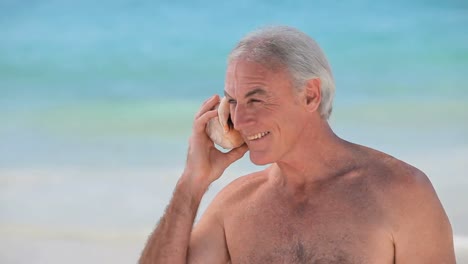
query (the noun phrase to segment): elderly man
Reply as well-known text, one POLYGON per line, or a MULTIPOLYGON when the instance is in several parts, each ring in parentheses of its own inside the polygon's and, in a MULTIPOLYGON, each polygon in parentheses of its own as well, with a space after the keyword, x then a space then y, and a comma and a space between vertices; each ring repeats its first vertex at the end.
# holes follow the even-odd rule
POLYGON ((225 95, 229 100, 232 123, 245 140, 245 144, 225 154, 217 150, 205 131, 207 122, 218 114, 214 108, 221 99, 214 95, 204 103, 195 118, 185 170, 178 181, 172 199, 156 229, 149 239, 139 263, 243 263, 393 263, 402 264, 455 263, 451 226, 442 206, 428 178, 419 170, 393 157, 372 149, 345 141, 334 134, 327 121, 331 113, 334 90, 334 83, 330 67, 323 53, 314 40, 298 30, 287 27, 270 27, 249 34, 236 46, 229 56, 225 85, 225 95), (272 164, 264 170, 241 177, 227 186, 218 194, 194 228, 193 223, 202 197, 210 184, 221 176, 229 165, 244 155, 248 151, 252 162, 259 165, 272 164))

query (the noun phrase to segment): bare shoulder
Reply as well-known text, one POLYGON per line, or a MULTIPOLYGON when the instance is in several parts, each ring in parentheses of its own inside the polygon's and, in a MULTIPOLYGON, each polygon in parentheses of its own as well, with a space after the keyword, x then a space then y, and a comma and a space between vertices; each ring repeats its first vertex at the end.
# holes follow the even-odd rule
POLYGON ((409 218, 415 217, 416 214, 423 214, 427 213, 423 209, 434 212, 439 212, 438 215, 433 215, 434 217, 441 218, 446 218, 442 205, 434 188, 428 176, 423 172, 417 168, 407 163, 389 156, 382 166, 387 167, 388 173, 387 178, 386 191, 382 192, 385 196, 381 198, 386 200, 388 207, 393 209, 394 215, 398 217, 394 220, 401 221, 405 221, 409 218))
POLYGON ((255 194, 260 187, 268 181, 267 172, 264 170, 256 172, 242 176, 234 180, 223 188, 216 196, 212 203, 217 207, 219 211, 231 209, 234 206, 238 206, 250 200, 255 194))
POLYGON ((405 162, 385 153, 366 147, 357 145, 356 150, 356 155, 362 158, 358 162, 364 173, 362 174, 366 182, 375 195, 375 197, 380 203, 394 218, 395 222, 403 221, 407 218, 412 217, 417 213, 424 213, 420 209, 423 207, 431 208, 430 210, 437 211, 444 215, 442 206, 435 190, 428 176, 423 172, 417 168, 405 162))
POLYGON ((190 236, 189 256, 188 258, 190 263, 225 263, 229 262, 229 255, 227 243, 226 241, 224 219, 226 215, 231 214, 233 210, 236 210, 236 206, 243 202, 250 197, 261 184, 264 173, 258 172, 241 177, 235 180, 218 193, 203 214, 199 221, 194 227, 190 236))
POLYGON ((423 172, 417 168, 405 162, 385 154, 381 154, 383 158, 377 166, 382 168, 382 171, 385 171, 382 182, 384 182, 382 196, 389 208, 391 208, 394 214, 397 218, 394 220, 408 222, 410 218, 415 219, 418 217, 431 217, 434 219, 447 219, 445 212, 437 194, 428 176, 423 172))
POLYGON ((430 251, 431 254, 424 253, 426 255, 430 255, 436 259, 445 260, 437 263, 453 263, 452 261, 444 262, 453 259, 453 238, 451 226, 448 218, 436 192, 428 176, 420 170, 405 162, 384 153, 369 149, 366 149, 369 155, 370 170, 369 178, 374 178, 375 186, 377 190, 378 198, 386 211, 392 230, 392 234, 397 252, 397 259, 412 259, 415 264, 417 259, 416 255, 423 253, 418 251, 430 251), (424 247, 419 245, 421 241, 425 241, 424 247))
POLYGON ((435 192, 431 183, 427 175, 417 168, 388 154, 372 149, 361 146, 359 148, 363 158, 362 162, 363 166, 368 173, 365 175, 374 179, 372 179, 382 190, 385 195, 398 194, 395 198, 409 198, 405 195, 412 195, 415 191, 420 192, 426 192, 427 195, 435 195, 435 192))

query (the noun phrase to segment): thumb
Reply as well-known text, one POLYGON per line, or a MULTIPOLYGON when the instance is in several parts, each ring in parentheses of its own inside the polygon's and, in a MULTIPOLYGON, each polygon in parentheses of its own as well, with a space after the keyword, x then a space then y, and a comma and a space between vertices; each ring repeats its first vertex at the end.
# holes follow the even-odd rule
POLYGON ((237 148, 233 149, 227 153, 226 154, 228 158, 230 164, 237 160, 244 156, 244 155, 248 150, 248 148, 246 144, 244 142, 244 144, 237 148))

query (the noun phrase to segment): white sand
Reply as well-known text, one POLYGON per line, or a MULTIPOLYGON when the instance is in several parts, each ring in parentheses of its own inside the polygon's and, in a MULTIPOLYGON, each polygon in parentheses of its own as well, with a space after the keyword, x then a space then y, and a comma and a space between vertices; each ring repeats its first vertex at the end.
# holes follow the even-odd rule
POLYGON ((14 239, 8 239, 0 238, 0 263, 7 264, 25 264, 29 263, 42 264, 59 264, 63 263, 74 264, 81 264, 85 263, 90 264, 97 263, 101 264, 106 263, 120 264, 136 263, 142 248, 141 243, 123 242, 118 243, 114 242, 78 241, 64 239, 60 240, 56 239, 52 240, 48 239, 26 239, 22 238, 14 239))
MULTIPOLYGON (((132 169, 107 168, 103 169, 89 168, 36 169, 0 168, 0 263, 7 264, 38 263, 56 264, 61 263, 136 263, 148 235, 162 213, 171 195, 172 190, 182 168, 147 168, 138 170, 132 169)), ((431 156, 413 158, 413 162, 419 167, 425 168, 445 205, 454 227, 455 234, 466 234, 462 231, 467 229, 467 210, 459 204, 467 196, 463 183, 467 180, 462 177, 462 157, 468 156, 465 150, 461 155, 452 155, 450 159, 441 160, 431 156), (444 175, 450 175, 449 181, 444 175)), ((245 173, 244 166, 226 170, 227 175, 211 187, 201 206, 201 212, 221 188, 240 174, 245 173)), ((468 264, 468 236, 456 236, 454 240, 458 264, 468 264)))

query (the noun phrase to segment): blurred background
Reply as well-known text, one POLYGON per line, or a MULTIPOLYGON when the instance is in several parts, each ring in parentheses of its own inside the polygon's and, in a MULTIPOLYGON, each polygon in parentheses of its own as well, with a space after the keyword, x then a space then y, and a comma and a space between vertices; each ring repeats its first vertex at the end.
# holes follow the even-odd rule
MULTIPOLYGON (((379 1, 363 0, 341 1, 235 1, 222 3, 218 1, 150 1, 110 0, 96 1, 43 0, 17 1, 0 0, 0 263, 115 263, 136 263, 148 236, 161 216, 183 167, 193 116, 203 101, 215 93, 222 95, 227 54, 244 34, 261 26, 282 24, 297 27, 317 40, 327 55, 334 72, 337 87, 334 111, 330 122, 337 134, 345 139, 384 151, 421 169, 429 176, 452 222, 459 263, 468 263, 468 179, 467 175, 468 149, 468 2, 463 0, 433 1, 379 1)), ((238 176, 262 168, 252 165, 247 156, 231 166, 206 194, 200 212, 220 189, 238 176)))

